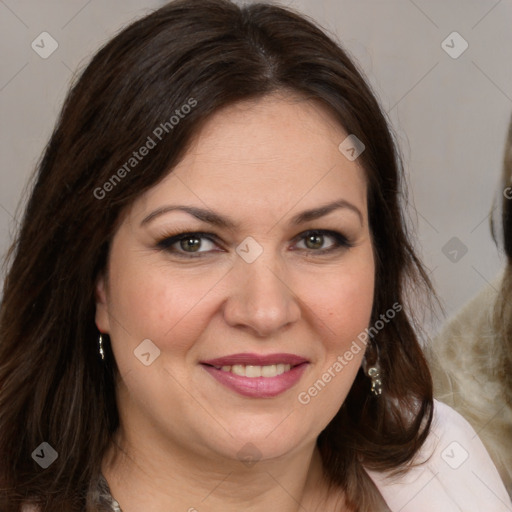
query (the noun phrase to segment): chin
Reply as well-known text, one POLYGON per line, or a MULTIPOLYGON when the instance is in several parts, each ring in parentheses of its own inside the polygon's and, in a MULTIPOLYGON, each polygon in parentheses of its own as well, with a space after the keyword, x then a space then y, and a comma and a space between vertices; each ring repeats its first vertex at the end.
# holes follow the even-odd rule
MULTIPOLYGON (((230 425, 228 432, 220 427, 218 440, 212 445, 212 431, 208 430, 210 434, 205 441, 210 447, 222 457, 243 461, 274 459, 281 457, 316 439, 317 435, 312 435, 304 429, 304 422, 298 422, 293 425, 287 424, 285 427, 286 420, 280 417, 272 421, 267 421, 262 424, 256 424, 254 419, 247 421, 242 419, 238 422, 230 425), (298 427, 302 428, 298 431, 298 427)), ((291 413, 289 419, 295 414, 291 413)))

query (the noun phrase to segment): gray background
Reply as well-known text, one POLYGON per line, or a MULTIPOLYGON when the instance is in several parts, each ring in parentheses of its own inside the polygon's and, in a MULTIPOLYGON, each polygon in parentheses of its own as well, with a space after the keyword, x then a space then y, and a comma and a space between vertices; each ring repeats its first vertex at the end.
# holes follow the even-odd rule
MULTIPOLYGON (((490 235, 489 220, 493 198, 500 194, 499 180, 505 135, 512 107, 512 0, 296 0, 282 3, 294 7, 318 21, 356 58, 393 124, 403 153, 409 184, 411 221, 418 234, 418 248, 427 266, 448 315, 452 314, 484 286, 491 286, 504 263, 490 235), (469 48, 455 60, 442 49, 442 42, 455 30, 468 42, 469 48), (455 236, 454 246, 445 246, 455 236)), ((156 0, 74 0, 37 2, 33 0, 0 0, 0 94, 1 134, 0 251, 4 254, 15 230, 32 172, 50 135, 65 95, 76 71, 87 63, 92 53, 125 25, 164 3, 156 0), (47 59, 41 58, 30 45, 45 30, 58 42, 58 49, 47 59)), ((439 327, 439 322, 428 326, 432 335, 439 327)), ((448 39, 448 44, 460 48, 459 44, 448 39)))

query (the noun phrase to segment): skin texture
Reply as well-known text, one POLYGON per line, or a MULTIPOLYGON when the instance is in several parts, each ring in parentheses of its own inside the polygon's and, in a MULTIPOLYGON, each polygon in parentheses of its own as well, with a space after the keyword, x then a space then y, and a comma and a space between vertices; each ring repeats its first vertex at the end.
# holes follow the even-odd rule
POLYGON ((342 405, 362 361, 362 350, 306 406, 298 401, 299 393, 307 390, 348 348, 370 321, 374 284, 374 257, 368 223, 365 174, 357 161, 350 162, 337 148, 347 135, 322 106, 297 97, 274 95, 252 102, 246 102, 223 109, 210 118, 182 160, 165 179, 137 199, 123 217, 112 243, 107 272, 97 281, 97 327, 109 335, 120 372, 117 395, 121 424, 115 444, 104 459, 103 472, 124 512, 173 510, 252 511, 275 510, 289 512, 320 507, 324 490, 321 463, 314 441, 342 405), (287 352, 300 355, 311 362, 297 385, 274 398, 247 398, 219 384, 198 362, 241 352, 264 354, 287 352), (212 210, 240 224, 233 230, 210 225, 182 211, 166 212, 141 225, 142 221, 155 210, 170 205, 187 205, 212 210), (157 243, 173 234, 200 232, 215 233, 217 240, 200 239, 199 258, 186 240, 165 251, 157 243), (289 220, 300 212, 342 199, 360 212, 346 206, 320 218, 293 226, 289 220), (338 230, 352 244, 321 255, 317 251, 336 246, 335 239, 326 234, 317 241, 299 237, 308 230, 338 230), (160 349, 160 356, 149 366, 144 366, 133 354, 143 339, 149 339, 160 349), (250 235, 264 251, 253 263, 247 263, 235 250, 250 235), (257 447, 259 461, 249 466, 239 460, 247 449, 247 442, 257 447))

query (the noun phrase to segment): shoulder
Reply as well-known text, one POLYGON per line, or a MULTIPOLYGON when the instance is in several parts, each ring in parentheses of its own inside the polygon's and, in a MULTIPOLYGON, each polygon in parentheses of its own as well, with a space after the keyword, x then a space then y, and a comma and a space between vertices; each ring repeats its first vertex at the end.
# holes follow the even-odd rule
POLYGON ((512 503, 499 476, 498 472, 477 434, 468 422, 458 413, 447 405, 435 400, 433 424, 427 440, 415 459, 415 465, 403 474, 394 477, 387 473, 367 471, 393 512, 430 512, 434 510, 451 511, 478 512, 484 510, 490 512, 512 512, 512 503))

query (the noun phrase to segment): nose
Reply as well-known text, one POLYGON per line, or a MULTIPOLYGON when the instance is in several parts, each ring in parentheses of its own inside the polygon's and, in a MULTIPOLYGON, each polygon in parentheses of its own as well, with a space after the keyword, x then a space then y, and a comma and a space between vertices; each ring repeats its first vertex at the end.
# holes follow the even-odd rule
POLYGON ((228 296, 224 309, 224 316, 226 321, 230 326, 244 329, 259 337, 269 337, 299 320, 301 316, 300 304, 292 289, 292 284, 288 275, 278 263, 276 259, 267 258, 262 255, 255 262, 247 263, 239 257, 234 264, 236 268, 230 273, 228 296))

